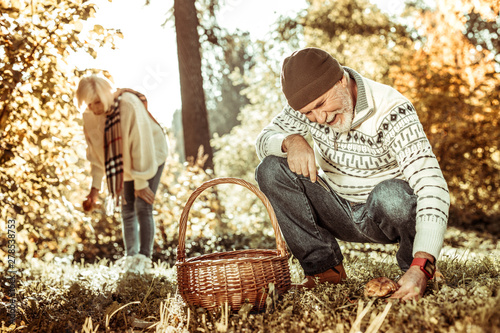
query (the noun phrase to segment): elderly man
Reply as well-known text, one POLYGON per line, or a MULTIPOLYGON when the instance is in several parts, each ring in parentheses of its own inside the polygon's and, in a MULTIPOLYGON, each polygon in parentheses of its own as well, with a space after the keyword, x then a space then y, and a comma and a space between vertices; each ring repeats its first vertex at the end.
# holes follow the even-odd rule
POLYGON ((446 182, 414 108, 408 99, 391 87, 369 80, 350 68, 341 66, 330 54, 318 48, 307 48, 295 52, 284 60, 281 76, 282 89, 288 104, 259 135, 256 142, 257 153, 261 161, 256 171, 257 183, 272 203, 285 239, 292 253, 299 261, 307 277, 299 287, 311 288, 323 282, 338 283, 347 278, 342 262, 343 258, 337 239, 349 242, 398 243, 397 261, 404 274, 398 282, 400 288, 392 297, 404 300, 418 298, 424 294, 427 282, 434 275, 436 260, 439 256, 448 220, 449 194, 446 182), (305 138, 309 133, 313 139, 314 149, 305 138))

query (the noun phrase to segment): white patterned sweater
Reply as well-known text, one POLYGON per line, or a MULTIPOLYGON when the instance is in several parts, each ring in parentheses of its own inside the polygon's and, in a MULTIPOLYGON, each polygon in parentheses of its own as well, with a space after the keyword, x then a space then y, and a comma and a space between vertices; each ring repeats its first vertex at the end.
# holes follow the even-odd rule
POLYGON ((416 236, 414 241, 413 254, 419 251, 427 252, 437 259, 441 250, 447 223, 450 199, 447 185, 435 156, 414 108, 408 99, 391 87, 366 79, 352 69, 343 67, 355 81, 357 86, 357 99, 354 118, 351 130, 345 133, 334 132, 329 126, 309 121, 306 116, 287 105, 260 134, 256 141, 257 154, 261 160, 268 155, 287 157, 281 149, 283 139, 292 134, 299 134, 305 136, 310 133, 314 142, 314 151, 321 175, 339 195, 350 202, 363 203, 376 185, 385 180, 397 178, 407 181, 417 197, 416 236))

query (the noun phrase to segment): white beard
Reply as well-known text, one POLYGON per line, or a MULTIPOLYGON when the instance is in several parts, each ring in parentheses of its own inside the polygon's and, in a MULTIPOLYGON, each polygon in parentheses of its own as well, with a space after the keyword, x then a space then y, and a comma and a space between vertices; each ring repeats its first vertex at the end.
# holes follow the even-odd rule
POLYGON ((353 120, 354 113, 352 109, 350 111, 338 115, 341 116, 342 114, 343 119, 341 119, 336 123, 332 125, 327 125, 331 128, 336 132, 340 133, 344 133, 350 131, 353 120))
POLYGON ((345 89, 338 93, 342 97, 343 103, 342 109, 331 116, 327 121, 327 123, 331 122, 334 118, 336 113, 338 117, 342 116, 336 123, 332 125, 327 125, 331 128, 336 132, 341 133, 348 132, 350 129, 353 121, 354 115, 354 108, 353 103, 351 97, 345 89))

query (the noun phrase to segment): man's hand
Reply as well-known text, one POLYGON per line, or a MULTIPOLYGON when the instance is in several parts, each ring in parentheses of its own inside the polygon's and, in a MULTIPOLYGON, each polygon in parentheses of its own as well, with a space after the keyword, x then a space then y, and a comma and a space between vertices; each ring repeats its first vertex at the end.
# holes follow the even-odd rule
POLYGON ((149 204, 153 204, 155 195, 149 187, 146 187, 146 188, 139 190, 134 191, 136 197, 139 197, 149 204))
POLYGON ((287 153, 287 159, 290 170, 295 173, 310 178, 312 182, 316 182, 318 174, 313 150, 307 141, 300 134, 294 134, 285 138, 282 144, 282 151, 287 153))
POLYGON ((417 300, 422 297, 425 291, 428 279, 419 267, 413 266, 404 274, 398 282, 400 288, 390 298, 400 299, 403 301, 411 300, 413 299, 417 300))
MULTIPOLYGON (((400 286, 397 292, 393 294, 390 298, 400 299, 403 301, 415 299, 416 300, 423 296, 426 288, 428 279, 426 275, 422 272, 418 266, 411 266, 405 274, 401 278, 398 282, 400 286)), ((433 256, 425 252, 415 252, 415 258, 425 258, 435 262, 435 260, 433 256)))
POLYGON ((96 188, 92 187, 90 192, 86 199, 83 203, 82 206, 84 210, 84 211, 89 212, 93 210, 96 204, 98 198, 99 192, 100 191, 96 188))

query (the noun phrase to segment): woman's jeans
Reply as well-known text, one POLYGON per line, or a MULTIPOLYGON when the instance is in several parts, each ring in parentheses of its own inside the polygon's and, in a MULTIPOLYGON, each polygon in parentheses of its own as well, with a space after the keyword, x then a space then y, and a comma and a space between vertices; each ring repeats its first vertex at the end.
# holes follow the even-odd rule
POLYGON ((413 259, 412 252, 415 233, 416 207, 416 197, 407 182, 397 179, 383 181, 374 188, 365 203, 353 204, 342 198, 330 188, 326 189, 317 180, 314 184, 309 178, 296 174, 289 169, 286 158, 268 156, 261 162, 256 171, 256 179, 260 188, 271 202, 284 237, 292 253, 299 261, 307 276, 321 273, 342 263, 343 257, 337 239, 349 242, 396 243, 400 244, 396 257, 400 268, 405 271, 409 268, 413 259))
MULTIPOLYGON (((144 255, 148 258, 151 258, 154 243, 155 229, 155 223, 153 217, 153 205, 147 203, 141 198, 135 197, 134 190, 134 181, 126 181, 124 184, 124 203, 122 206, 122 227, 123 235, 126 251, 126 256, 133 256, 139 253, 144 255)), ((154 178, 148 179, 149 187, 154 193, 156 193, 162 173, 165 164, 161 164, 154 178)))

